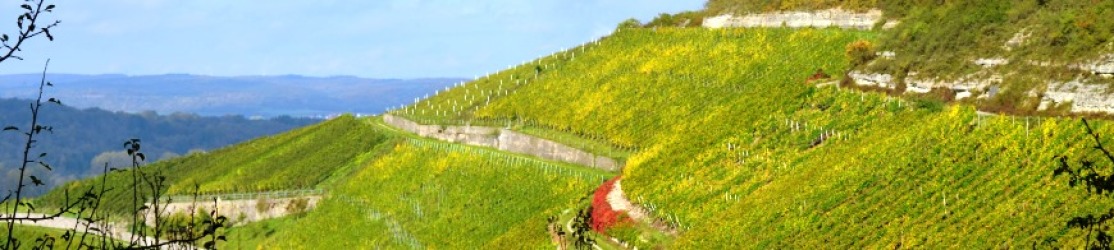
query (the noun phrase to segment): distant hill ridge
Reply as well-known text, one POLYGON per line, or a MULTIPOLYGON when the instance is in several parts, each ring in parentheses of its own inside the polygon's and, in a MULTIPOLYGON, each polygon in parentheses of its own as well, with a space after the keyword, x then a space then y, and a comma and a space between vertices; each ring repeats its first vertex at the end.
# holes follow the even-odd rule
MULTIPOLYGON (((293 75, 267 76, 244 76, 228 77, 182 74, 150 75, 128 75, 112 74, 100 75, 48 74, 47 79, 56 85, 48 95, 62 99, 69 105, 81 108, 96 107, 113 111, 123 111, 136 113, 150 110, 165 114, 180 112, 199 114, 205 116, 236 115, 268 117, 287 115, 297 117, 322 117, 344 113, 375 114, 382 112, 388 107, 404 104, 419 96, 464 80, 459 78, 393 79, 373 79, 350 76, 316 77, 293 75)), ((38 74, 21 74, 17 75, 0 75, 0 97, 29 97, 34 93, 34 84, 40 79, 38 74)))
MULTIPOLYGON (((120 157, 126 158, 121 147, 123 141, 134 138, 143 139, 144 149, 153 160, 185 155, 193 151, 205 151, 244 141, 256 137, 273 134, 318 122, 319 119, 282 117, 270 119, 250 119, 240 116, 205 117, 191 114, 181 113, 170 115, 159 115, 151 113, 134 114, 108 111, 97 108, 80 109, 67 106, 52 105, 45 105, 40 116, 40 124, 54 127, 53 132, 37 137, 39 142, 34 152, 49 153, 45 160, 53 166, 53 171, 47 173, 38 167, 31 168, 31 173, 44 180, 48 186, 32 188, 32 194, 44 191, 65 181, 101 173, 101 164, 94 161, 109 161, 115 167, 120 167, 120 157)), ((24 137, 10 131, 0 134, 0 190, 5 190, 15 183, 24 137)), ((27 107, 31 100, 0 98, 0 126, 27 127, 30 120, 30 114, 27 107)))

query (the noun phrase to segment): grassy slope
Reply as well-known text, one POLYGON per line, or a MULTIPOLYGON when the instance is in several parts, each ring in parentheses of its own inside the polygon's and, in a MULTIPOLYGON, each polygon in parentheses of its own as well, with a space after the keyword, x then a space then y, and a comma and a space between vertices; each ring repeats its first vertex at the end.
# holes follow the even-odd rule
POLYGON ((290 227, 298 229, 282 231, 264 242, 265 247, 292 248, 311 246, 318 248, 386 247, 391 248, 413 247, 424 248, 488 248, 495 249, 518 248, 546 248, 552 245, 544 229, 547 217, 559 214, 562 209, 573 206, 609 174, 598 171, 549 163, 501 153, 497 151, 411 138, 358 172, 348 181, 332 191, 316 210, 290 227))
MULTIPOLYGON (((142 167, 148 171, 157 171, 167 175, 169 186, 166 190, 171 194, 187 194, 193 192, 195 185, 199 186, 202 193, 254 192, 272 190, 318 188, 320 184, 335 175, 343 176, 345 171, 351 171, 352 165, 359 165, 370 159, 367 154, 375 154, 374 147, 388 141, 388 137, 362 121, 350 116, 343 116, 338 118, 275 136, 265 137, 217 150, 209 153, 192 155, 156 163, 142 167)), ((124 213, 131 205, 131 193, 126 191, 131 182, 131 175, 128 171, 109 174, 108 183, 115 189, 106 195, 108 210, 114 213, 124 213)), ((100 181, 99 177, 72 182, 50 192, 39 200, 44 206, 55 206, 63 200, 63 191, 68 189, 72 196, 76 196, 100 181)))
MULTIPOLYGON (((17 249, 33 249, 38 246, 42 245, 46 249, 65 249, 68 245, 72 248, 80 248, 79 243, 75 241, 71 242, 62 238, 66 230, 33 226, 23 226, 17 225, 14 231, 15 237, 21 246, 17 249)), ((84 241, 88 245, 100 246, 104 243, 114 244, 119 243, 114 240, 110 240, 107 242, 101 242, 105 239, 93 235, 96 233, 90 233, 84 241)), ((0 239, 6 240, 8 235, 7 229, 5 224, 4 230, 0 230, 0 239)), ((81 238, 79 233, 77 238, 81 238)))
MULTIPOLYGON (((1028 246, 1050 240, 1070 245, 1078 244, 1084 232, 1063 228, 1070 217, 1096 212, 1110 202, 1100 202, 1067 187, 1065 179, 1052 178, 1055 155, 1064 154, 1075 160, 1095 157, 1077 121, 1051 119, 981 118, 968 106, 944 107, 938 102, 894 99, 875 94, 812 88, 803 80, 819 67, 836 76, 845 70, 843 46, 856 39, 873 37, 870 33, 830 30, 735 29, 707 30, 624 30, 596 44, 547 57, 456 88, 395 113, 430 122, 457 123, 466 119, 511 120, 607 141, 611 144, 642 149, 629 160, 623 188, 634 198, 658 208, 654 214, 674 222, 684 232, 674 247, 720 248, 732 245, 758 247, 884 247, 891 245, 933 247, 980 246, 1028 246), (504 83, 532 77, 538 65, 544 68, 538 79, 513 86, 504 83), (815 147, 809 147, 823 132, 839 134, 815 147), (453 104, 464 107, 463 112, 450 112, 453 104), (493 96, 489 104, 484 93, 504 93, 493 96), (1085 206, 1075 201, 1096 201, 1085 206)), ((1113 131, 1103 123, 1099 131, 1108 135, 1113 131)))

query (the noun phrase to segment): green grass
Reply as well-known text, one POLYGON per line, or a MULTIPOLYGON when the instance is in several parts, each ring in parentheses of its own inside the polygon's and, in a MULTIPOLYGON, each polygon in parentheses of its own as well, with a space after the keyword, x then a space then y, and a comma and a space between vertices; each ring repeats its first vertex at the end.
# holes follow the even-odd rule
POLYGON ((230 228, 226 232, 227 242, 223 241, 218 242, 217 249, 259 249, 261 243, 267 239, 276 235, 283 230, 297 230, 297 227, 292 227, 299 219, 304 217, 304 214, 278 218, 254 222, 230 228))
POLYGON ((389 153, 360 170, 345 184, 332 191, 316 210, 290 227, 298 229, 283 231, 265 242, 263 247, 278 248, 351 248, 360 247, 409 248, 486 248, 495 249, 518 248, 548 248, 552 245, 545 230, 546 217, 558 215, 561 210, 574 205, 610 174, 598 170, 571 166, 501 153, 493 150, 410 138, 406 143, 399 144, 389 153))

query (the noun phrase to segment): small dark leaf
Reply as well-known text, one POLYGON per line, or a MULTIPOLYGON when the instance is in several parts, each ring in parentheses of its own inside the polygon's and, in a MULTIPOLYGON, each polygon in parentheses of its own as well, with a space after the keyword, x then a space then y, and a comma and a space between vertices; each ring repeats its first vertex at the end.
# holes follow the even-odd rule
POLYGON ((149 209, 149 206, 145 205, 140 206, 137 210, 139 210, 140 211, 149 209))
POLYGON ((44 184, 42 181, 35 176, 31 175, 33 176, 29 176, 32 182, 35 186, 43 186, 44 184))
POLYGON ((49 41, 53 41, 54 37, 50 34, 49 29, 45 28, 41 28, 42 32, 46 35, 49 41))
POLYGON ((204 243, 204 248, 207 249, 214 249, 215 247, 215 242, 211 241, 204 243))
POLYGON ((30 23, 32 24, 29 24, 27 29, 30 31, 32 31, 36 29, 36 27, 34 23, 30 23))
POLYGON ((141 160, 139 161, 145 161, 145 155, 142 153, 138 153, 134 154, 141 160))
POLYGON ((41 166, 47 169, 48 171, 52 171, 52 167, 50 165, 40 161, 41 162, 38 162, 41 166))
POLYGON ((27 10, 30 11, 32 10, 32 7, 28 4, 22 4, 21 7, 22 8, 27 10))
POLYGON ((35 208, 32 203, 28 202, 23 202, 23 205, 28 207, 32 212, 33 210, 34 212, 35 208))
POLYGON ((7 34, 3 34, 1 35, 0 36, 0 41, 5 42, 9 40, 9 36, 7 34))
MULTIPOLYGON (((46 86, 53 87, 53 84, 50 82, 46 82, 46 86)), ((50 98, 50 100, 54 100, 54 98, 50 98)))
POLYGON ((131 148, 127 149, 127 154, 129 155, 133 155, 135 153, 134 149, 129 149, 131 148))
POLYGON ((218 236, 217 239, 217 240, 222 241, 226 241, 227 243, 227 240, 225 236, 221 235, 222 236, 218 236))
POLYGON ((13 126, 8 126, 4 128, 3 131, 14 130, 18 131, 19 129, 17 127, 13 126))
POLYGON ((47 153, 43 152, 45 153, 41 153, 39 156, 39 158, 43 158, 43 157, 47 156, 47 153))
POLYGON ((52 4, 51 4, 47 6, 46 5, 45 11, 49 12, 53 10, 56 6, 52 4))

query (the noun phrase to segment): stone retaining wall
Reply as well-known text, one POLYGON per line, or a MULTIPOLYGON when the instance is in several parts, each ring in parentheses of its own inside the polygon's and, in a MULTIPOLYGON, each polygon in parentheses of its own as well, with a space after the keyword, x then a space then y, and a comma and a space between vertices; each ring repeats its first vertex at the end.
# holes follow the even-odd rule
MULTIPOLYGON (((804 11, 749 14, 741 16, 723 15, 708 18, 703 21, 703 26, 709 28, 740 27, 788 27, 795 28, 816 27, 820 28, 829 27, 836 27, 848 29, 870 29, 882 19, 882 12, 878 10, 873 10, 863 13, 858 13, 836 9, 805 12, 804 11)), ((895 26, 896 22, 888 22, 882 28, 889 28, 895 26)))
POLYGON ((386 114, 382 117, 386 123, 397 128, 426 137, 450 142, 489 147, 516 153, 532 155, 540 158, 593 167, 609 171, 618 171, 621 167, 617 160, 608 157, 596 155, 552 141, 505 129, 490 127, 476 126, 423 125, 400 117, 386 114))
MULTIPOLYGON (((303 197, 268 199, 264 198, 258 199, 234 200, 217 200, 215 206, 218 215, 223 215, 236 225, 267 219, 283 217, 292 213, 305 212, 303 211, 289 211, 286 206, 298 199, 304 199, 307 203, 306 211, 311 210, 316 207, 322 196, 307 196, 303 197), (260 206, 259 202, 266 202, 260 206)), ((164 217, 170 216, 176 214, 189 214, 191 211, 196 212, 203 210, 208 211, 214 211, 214 203, 211 201, 199 201, 197 202, 179 202, 167 204, 159 204, 166 207, 160 209, 164 217)), ((145 220, 148 225, 153 225, 153 210, 147 210, 145 220)), ((153 206, 148 203, 147 206, 153 206)))

